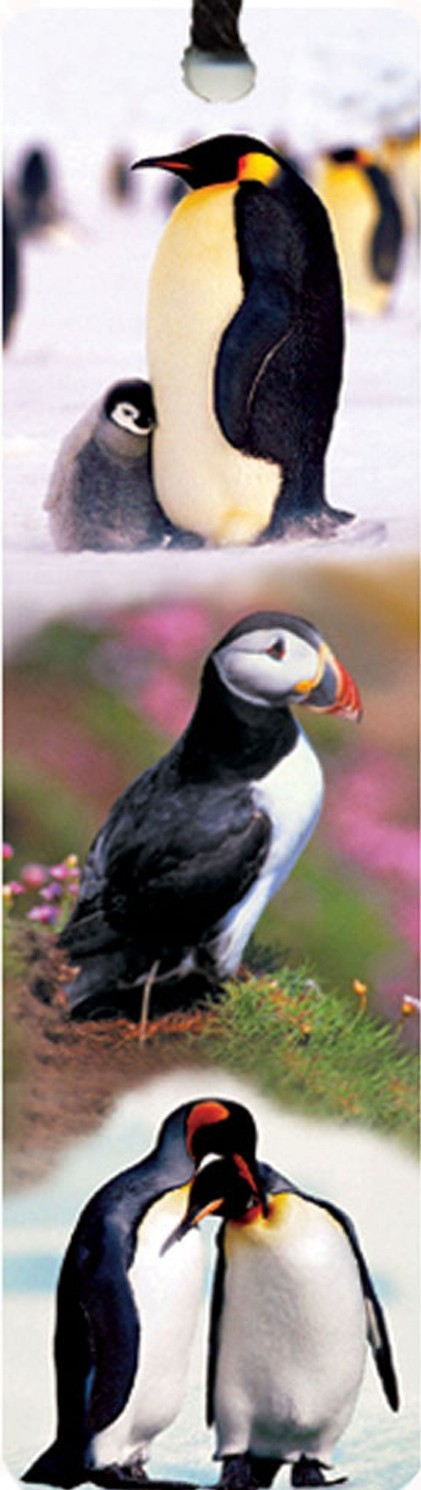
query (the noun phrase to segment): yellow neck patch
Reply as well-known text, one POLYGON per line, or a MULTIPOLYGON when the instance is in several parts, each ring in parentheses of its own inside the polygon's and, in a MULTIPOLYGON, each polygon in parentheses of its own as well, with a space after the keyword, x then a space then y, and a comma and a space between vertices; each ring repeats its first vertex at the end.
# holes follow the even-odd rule
POLYGON ((251 152, 240 158, 238 163, 237 178, 238 181, 250 180, 256 180, 261 182, 266 185, 274 181, 281 172, 281 167, 278 161, 268 155, 256 152, 251 152))

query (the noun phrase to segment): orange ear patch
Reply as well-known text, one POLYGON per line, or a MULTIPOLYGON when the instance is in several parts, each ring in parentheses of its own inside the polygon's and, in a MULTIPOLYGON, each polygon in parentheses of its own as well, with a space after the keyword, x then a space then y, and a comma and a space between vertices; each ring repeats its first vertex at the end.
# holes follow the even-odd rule
POLYGON ((186 1144, 188 1153, 192 1156, 192 1144, 195 1133, 203 1127, 229 1118, 229 1109, 220 1102, 210 1100, 197 1103, 193 1108, 187 1119, 186 1128, 186 1144))

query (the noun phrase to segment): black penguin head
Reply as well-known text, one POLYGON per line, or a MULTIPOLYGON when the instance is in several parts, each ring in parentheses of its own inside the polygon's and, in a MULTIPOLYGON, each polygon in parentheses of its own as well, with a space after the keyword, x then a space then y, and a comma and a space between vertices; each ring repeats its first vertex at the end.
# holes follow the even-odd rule
POLYGON ((149 383, 140 379, 133 379, 117 383, 109 389, 104 399, 103 410, 106 419, 119 428, 127 431, 136 437, 148 435, 156 424, 156 418, 151 387, 149 383))
POLYGON ((136 161, 132 169, 156 167, 172 172, 181 177, 187 186, 194 190, 204 187, 242 181, 246 179, 256 180, 268 185, 274 182, 282 169, 282 160, 270 146, 257 138, 244 134, 226 134, 201 141, 183 150, 136 161))
POLYGON ((193 1104, 186 1116, 185 1133, 187 1151, 197 1168, 205 1157, 210 1154, 227 1155, 237 1150, 245 1155, 250 1164, 254 1164, 257 1136, 255 1124, 250 1112, 241 1104, 229 1100, 205 1099, 193 1104))
POLYGON ((225 1219, 246 1225, 260 1217, 268 1214, 267 1198, 262 1179, 256 1164, 249 1165, 241 1154, 235 1153, 225 1158, 213 1160, 196 1174, 190 1186, 186 1212, 181 1222, 165 1241, 162 1251, 169 1249, 176 1241, 180 1241, 195 1226, 212 1214, 217 1214, 225 1219))
POLYGON ((361 704, 357 686, 312 624, 301 618, 280 612, 259 612, 242 619, 222 638, 211 655, 211 661, 225 687, 234 695, 247 702, 263 708, 284 708, 287 703, 300 704, 318 712, 342 713, 352 720, 361 718, 361 704))

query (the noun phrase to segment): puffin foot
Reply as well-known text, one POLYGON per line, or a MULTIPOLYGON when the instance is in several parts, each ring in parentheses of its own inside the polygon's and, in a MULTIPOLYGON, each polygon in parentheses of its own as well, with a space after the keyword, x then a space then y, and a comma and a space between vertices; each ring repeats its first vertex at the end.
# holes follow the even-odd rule
POLYGON ((222 1471, 217 1490, 260 1490, 260 1481, 255 1477, 256 1461, 251 1462, 251 1457, 246 1453, 224 1458, 222 1471))
POLYGON ((291 1484, 295 1487, 336 1485, 345 1483, 347 1479, 347 1475, 340 1475, 334 1478, 326 1479, 323 1470, 330 1468, 317 1460, 308 1458, 304 1454, 292 1465, 291 1484))

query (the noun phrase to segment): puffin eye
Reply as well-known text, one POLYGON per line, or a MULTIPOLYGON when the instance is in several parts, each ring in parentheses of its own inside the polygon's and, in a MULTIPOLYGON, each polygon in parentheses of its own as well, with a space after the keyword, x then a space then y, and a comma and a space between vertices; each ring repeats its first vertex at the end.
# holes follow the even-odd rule
POLYGON ((277 660, 282 660, 285 655, 286 648, 285 643, 282 638, 277 638, 276 640, 267 651, 267 655, 277 660))

